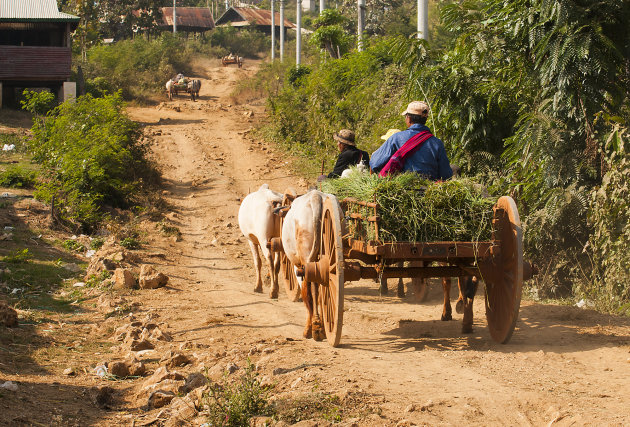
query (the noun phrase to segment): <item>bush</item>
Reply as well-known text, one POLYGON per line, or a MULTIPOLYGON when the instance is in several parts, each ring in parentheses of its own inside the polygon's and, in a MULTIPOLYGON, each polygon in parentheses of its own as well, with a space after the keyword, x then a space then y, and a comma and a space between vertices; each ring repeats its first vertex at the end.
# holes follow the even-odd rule
POLYGON ((61 207, 62 216, 77 223, 87 230, 97 225, 104 217, 107 207, 126 208, 133 203, 134 196, 144 183, 155 181, 158 175, 145 157, 146 147, 139 142, 140 133, 138 125, 127 117, 123 111, 124 107, 120 93, 97 99, 89 95, 79 98, 73 103, 64 103, 40 120, 36 120, 33 126, 33 138, 30 142, 30 147, 34 155, 34 159, 45 167, 44 179, 36 188, 36 197, 48 202, 55 196, 57 206, 61 207))
POLYGON ((55 101, 55 95, 52 93, 47 91, 37 92, 26 89, 22 92, 25 99, 21 101, 22 108, 35 115, 44 115, 50 111, 54 107, 55 101))
POLYGON ((5 170, 0 172, 0 187, 25 188, 32 188, 36 182, 37 172, 30 170, 18 165, 19 166, 10 166, 5 170))
POLYGON ((224 49, 225 53, 233 52, 236 55, 248 58, 256 58, 262 53, 266 51, 270 45, 270 37, 261 32, 255 30, 239 29, 231 26, 226 27, 218 27, 212 32, 209 38, 211 45, 224 49))
POLYGON ((208 408, 208 423, 213 426, 247 426, 250 418, 257 415, 271 415, 272 410, 268 400, 268 389, 260 385, 253 365, 248 359, 248 365, 239 380, 231 384, 226 374, 220 384, 209 381, 209 390, 203 394, 203 402, 208 408))

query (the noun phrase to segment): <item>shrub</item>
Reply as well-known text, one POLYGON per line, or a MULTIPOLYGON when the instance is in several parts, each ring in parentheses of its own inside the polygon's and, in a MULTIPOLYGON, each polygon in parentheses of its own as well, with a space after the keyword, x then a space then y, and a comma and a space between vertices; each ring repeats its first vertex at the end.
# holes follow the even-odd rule
POLYGON ((139 142, 139 126, 123 113, 123 102, 119 93, 101 98, 89 96, 80 97, 73 103, 64 103, 40 120, 36 120, 33 126, 33 139, 29 142, 35 160, 45 167, 44 180, 37 186, 36 197, 48 202, 55 198, 63 217, 76 222, 88 230, 104 218, 107 207, 125 208, 132 204, 134 195, 145 182, 155 180, 158 175, 145 157, 146 147, 139 142))
POLYGON ((32 188, 36 181, 37 174, 35 171, 29 170, 21 166, 18 165, 14 166, 10 166, 5 170, 0 172, 0 187, 25 188, 32 188))
POLYGON ((27 89, 22 92, 25 99, 21 101, 22 108, 35 115, 44 115, 50 111, 54 106, 55 100, 55 96, 53 93, 45 91, 40 92, 32 91, 27 89))
POLYGON ((120 247, 121 246, 127 249, 137 249, 141 246, 138 240, 132 237, 126 237, 128 238, 124 238, 120 243, 120 247))
POLYGON ((249 58, 257 58, 263 52, 265 52, 270 44, 270 37, 256 30, 240 29, 230 26, 226 27, 218 27, 212 32, 209 38, 211 45, 221 47, 227 53, 231 52, 237 55, 249 58))
POLYGON ((83 251, 84 247, 83 245, 76 240, 70 239, 66 239, 62 244, 63 247, 67 250, 77 252, 83 251))
POLYGON ((260 385, 253 365, 248 359, 248 364, 243 374, 237 381, 230 383, 227 373, 220 384, 209 381, 209 390, 203 394, 203 402, 208 408, 208 423, 213 426, 243 426, 248 424, 250 417, 258 415, 271 415, 272 410, 268 400, 268 389, 260 385))

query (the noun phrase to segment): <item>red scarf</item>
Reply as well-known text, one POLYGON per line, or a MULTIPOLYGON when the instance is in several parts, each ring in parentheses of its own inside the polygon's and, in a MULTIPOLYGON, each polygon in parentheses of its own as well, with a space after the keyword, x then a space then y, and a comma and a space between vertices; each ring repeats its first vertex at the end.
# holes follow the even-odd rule
POLYGON ((392 156, 387 163, 381 170, 379 174, 380 177, 385 177, 402 171, 406 160, 410 156, 418 149, 421 147, 424 142, 433 136, 429 131, 423 131, 413 136, 402 145, 392 156))

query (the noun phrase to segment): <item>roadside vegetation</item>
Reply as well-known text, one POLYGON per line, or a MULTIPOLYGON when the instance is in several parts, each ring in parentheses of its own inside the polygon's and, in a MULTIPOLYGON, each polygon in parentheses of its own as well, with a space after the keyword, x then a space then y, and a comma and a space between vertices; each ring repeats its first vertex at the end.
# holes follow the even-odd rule
MULTIPOLYGON (((451 162, 460 165, 465 175, 487 186, 493 196, 509 194, 516 199, 524 226, 526 256, 539 265, 540 273, 527 288, 531 297, 585 299, 586 303, 606 311, 630 314, 629 253, 630 222, 627 214, 629 101, 628 46, 630 41, 623 29, 630 12, 630 6, 610 0, 586 7, 575 1, 504 2, 489 0, 478 2, 446 2, 441 6, 436 31, 440 39, 429 42, 401 37, 372 37, 363 52, 351 51, 337 60, 323 51, 298 69, 287 67, 280 73, 281 85, 268 91, 271 118, 261 133, 285 146, 291 152, 309 160, 312 177, 319 172, 320 162, 311 160, 324 158, 328 169, 336 157, 331 135, 342 127, 355 130, 361 148, 371 152, 381 144, 380 136, 390 128, 405 128, 400 113, 411 99, 427 99, 432 107, 428 125, 445 143, 451 162)), ((261 76, 272 72, 271 66, 260 70, 261 76)))

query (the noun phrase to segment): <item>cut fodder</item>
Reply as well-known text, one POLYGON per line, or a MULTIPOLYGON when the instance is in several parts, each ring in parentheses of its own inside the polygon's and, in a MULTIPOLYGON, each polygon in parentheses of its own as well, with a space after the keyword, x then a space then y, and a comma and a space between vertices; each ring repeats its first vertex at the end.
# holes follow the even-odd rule
POLYGON ((353 238, 370 241, 377 240, 382 242, 482 241, 491 239, 492 223, 492 208, 495 201, 484 196, 484 190, 482 186, 467 179, 463 179, 435 182, 424 179, 416 174, 408 173, 382 178, 375 174, 352 173, 349 177, 323 181, 322 190, 335 195, 340 201, 348 197, 367 202, 375 202, 378 206, 378 240, 376 235, 374 226, 368 223, 367 217, 375 215, 374 208, 349 204, 346 211, 348 230, 353 238), (352 212, 360 213, 364 219, 355 221, 348 218, 352 212))

